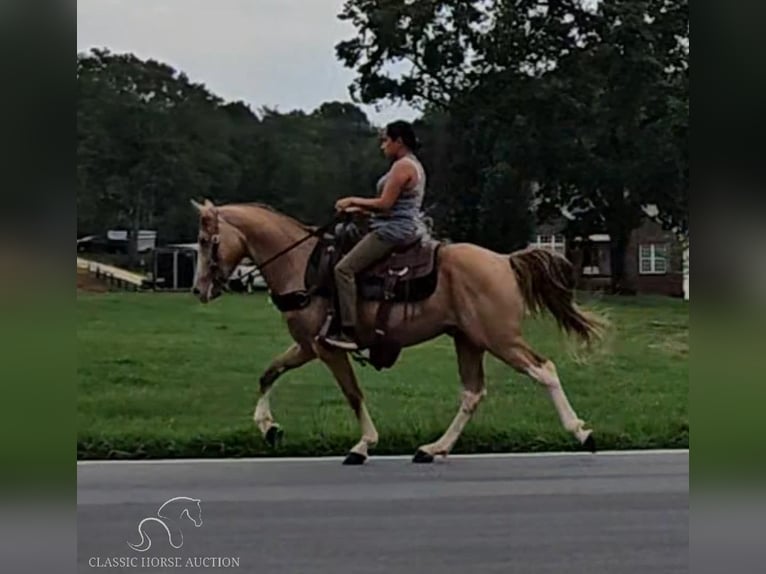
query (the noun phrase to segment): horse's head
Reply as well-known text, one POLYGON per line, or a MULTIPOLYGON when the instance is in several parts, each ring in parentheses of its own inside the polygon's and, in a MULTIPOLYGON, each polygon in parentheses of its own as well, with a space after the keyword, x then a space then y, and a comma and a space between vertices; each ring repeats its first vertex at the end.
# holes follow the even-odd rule
POLYGON ((192 204, 199 213, 198 243, 196 273, 193 289, 193 293, 198 296, 201 302, 206 303, 216 298, 222 294, 229 277, 244 255, 244 250, 242 237, 236 229, 222 220, 217 208, 207 199, 203 205, 192 200, 192 204))
POLYGON ((196 527, 198 528, 202 526, 202 518, 201 501, 198 499, 192 499, 193 505, 187 507, 184 512, 188 518, 190 518, 196 527))
POLYGON ((157 513, 159 517, 171 519, 181 518, 187 516, 194 524, 196 528, 202 526, 202 517, 201 500, 188 497, 176 497, 164 503, 159 509, 157 513))

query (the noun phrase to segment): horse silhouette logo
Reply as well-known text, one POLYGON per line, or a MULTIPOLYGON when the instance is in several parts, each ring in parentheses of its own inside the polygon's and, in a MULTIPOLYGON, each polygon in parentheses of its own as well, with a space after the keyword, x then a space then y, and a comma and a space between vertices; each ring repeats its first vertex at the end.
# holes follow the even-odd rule
POLYGON ((162 504, 157 511, 157 517, 152 516, 144 518, 138 525, 138 531, 141 538, 137 545, 127 541, 128 546, 136 552, 146 552, 151 548, 152 542, 146 530, 148 523, 158 523, 166 532, 170 546, 177 550, 183 546, 183 533, 181 529, 181 519, 185 517, 192 521, 195 527, 199 528, 202 524, 201 500, 187 497, 175 497, 162 504))

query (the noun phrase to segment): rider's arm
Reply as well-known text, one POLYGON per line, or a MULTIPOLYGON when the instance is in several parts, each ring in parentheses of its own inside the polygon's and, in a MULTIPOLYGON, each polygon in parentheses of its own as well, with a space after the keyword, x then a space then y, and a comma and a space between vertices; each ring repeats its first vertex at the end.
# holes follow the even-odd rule
POLYGON ((351 207, 358 207, 366 210, 386 212, 394 205, 399 196, 413 176, 414 169, 409 165, 403 162, 395 165, 387 177, 382 194, 376 198, 360 198, 356 197, 352 198, 351 207))

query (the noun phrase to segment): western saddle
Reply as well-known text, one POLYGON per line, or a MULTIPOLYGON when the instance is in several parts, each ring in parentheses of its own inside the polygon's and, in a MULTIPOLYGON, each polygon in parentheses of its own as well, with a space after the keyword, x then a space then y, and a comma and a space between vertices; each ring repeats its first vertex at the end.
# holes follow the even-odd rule
MULTIPOLYGON (((357 275, 357 296, 362 300, 380 302, 375 321, 373 342, 369 346, 369 358, 362 359, 378 369, 391 367, 396 360, 401 349, 396 343, 386 338, 389 315, 394 303, 405 304, 405 317, 408 317, 410 304, 425 300, 433 294, 436 288, 438 275, 438 251, 443 243, 429 238, 424 238, 396 250, 388 256, 357 275)), ((305 284, 310 293, 329 298, 332 302, 331 310, 320 332, 320 338, 332 330, 339 329, 339 310, 334 275, 334 268, 341 258, 353 248, 363 236, 363 231, 354 223, 338 223, 334 229, 319 236, 319 241, 310 256, 305 275, 305 284)))

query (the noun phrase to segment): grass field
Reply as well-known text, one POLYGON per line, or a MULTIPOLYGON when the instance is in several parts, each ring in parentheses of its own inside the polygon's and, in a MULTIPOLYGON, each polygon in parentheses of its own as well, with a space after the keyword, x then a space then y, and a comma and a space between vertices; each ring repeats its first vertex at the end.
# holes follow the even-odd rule
MULTIPOLYGON (((77 294, 78 412, 78 458, 124 458, 342 454, 358 440, 360 434, 354 417, 330 375, 320 363, 313 362, 280 378, 272 395, 272 412, 286 432, 280 450, 270 451, 251 421, 261 372, 272 357, 286 348, 290 342, 280 316, 263 294, 248 296, 228 295, 205 307, 188 295, 126 293, 77 294)), ((577 413, 594 428, 600 448, 688 447, 688 304, 675 299, 643 298, 601 298, 597 307, 609 314, 614 332, 600 350, 581 363, 568 354, 565 341, 549 319, 530 319, 525 326, 526 337, 535 349, 555 360, 565 389, 577 413)), ((395 368, 380 373, 369 367, 356 369, 381 441, 373 453, 412 453, 418 445, 438 438, 456 413, 460 389, 451 339, 445 337, 405 351, 395 368)), ((545 391, 494 358, 486 358, 488 395, 456 446, 455 452, 570 450, 579 447, 560 424, 545 391)))

